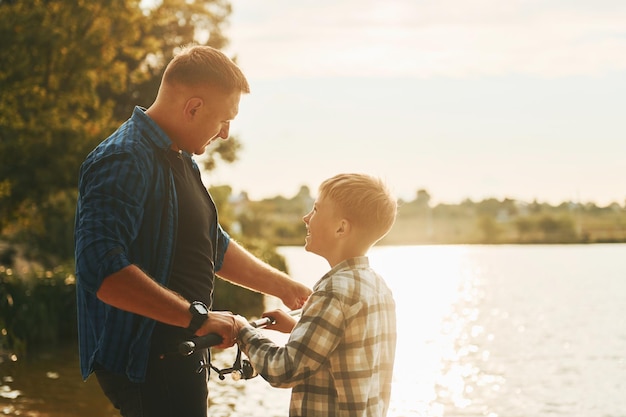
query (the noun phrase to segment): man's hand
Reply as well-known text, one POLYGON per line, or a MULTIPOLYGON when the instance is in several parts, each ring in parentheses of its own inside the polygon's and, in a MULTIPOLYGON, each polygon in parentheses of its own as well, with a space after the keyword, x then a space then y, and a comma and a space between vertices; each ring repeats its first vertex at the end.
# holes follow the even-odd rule
POLYGON ((221 268, 218 272, 219 277, 241 286, 266 294, 278 297, 289 309, 297 309, 302 307, 312 292, 310 288, 290 278, 287 274, 264 262, 252 254, 235 241, 231 239, 225 254, 221 268))
POLYGON ((305 303, 312 292, 312 290, 308 287, 303 284, 296 281, 290 281, 290 286, 286 288, 285 294, 280 298, 286 306, 293 310, 301 308, 305 303))
POLYGON ((222 337, 222 343, 219 345, 214 346, 220 349, 225 349, 233 346, 236 342, 238 330, 237 331, 235 317, 231 312, 221 311, 211 311, 208 318, 196 333, 196 335, 201 336, 211 333, 216 333, 222 337))

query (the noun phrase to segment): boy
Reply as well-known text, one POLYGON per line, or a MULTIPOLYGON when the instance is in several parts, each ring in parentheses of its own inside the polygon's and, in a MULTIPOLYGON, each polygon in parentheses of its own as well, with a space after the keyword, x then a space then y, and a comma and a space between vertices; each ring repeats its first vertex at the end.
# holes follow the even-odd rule
POLYGON ((303 219, 306 226, 305 250, 321 256, 327 260, 331 268, 317 283, 312 294, 304 305, 299 323, 285 312, 279 310, 263 313, 276 321, 266 328, 292 334, 284 347, 276 345, 241 317, 237 318, 238 342, 258 372, 274 387, 292 388, 289 416, 385 416, 388 411, 396 342, 396 327, 395 304, 392 294, 381 277, 370 267, 366 254, 373 245, 388 233, 395 220, 398 205, 380 179, 361 174, 340 174, 322 182, 314 208, 303 219))

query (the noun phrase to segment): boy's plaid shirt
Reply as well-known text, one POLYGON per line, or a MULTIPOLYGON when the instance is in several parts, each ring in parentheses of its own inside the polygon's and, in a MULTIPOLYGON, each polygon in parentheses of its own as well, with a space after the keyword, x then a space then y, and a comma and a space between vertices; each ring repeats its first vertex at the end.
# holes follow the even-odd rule
POLYGON ((289 416, 385 416, 388 411, 396 343, 396 326, 395 303, 391 292, 383 280, 369 265, 367 256, 347 260, 337 265, 319 280, 285 346, 279 346, 263 336, 259 330, 246 326, 239 335, 241 349, 247 354, 256 370, 274 387, 292 388, 289 416))

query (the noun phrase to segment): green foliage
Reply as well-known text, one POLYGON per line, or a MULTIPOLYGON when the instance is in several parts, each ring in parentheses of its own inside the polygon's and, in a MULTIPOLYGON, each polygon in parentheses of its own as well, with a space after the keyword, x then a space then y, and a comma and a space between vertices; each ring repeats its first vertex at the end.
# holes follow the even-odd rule
MULTIPOLYGON (((215 284, 213 310, 221 310, 230 311, 248 318, 255 317, 259 317, 264 310, 264 295, 230 283, 221 279, 217 279, 215 284)), ((284 258, 276 252, 275 247, 262 240, 256 239, 245 239, 245 243, 241 242, 245 247, 262 260, 282 271, 288 272, 284 258)))
POLYGON ((466 200, 458 204, 440 204, 433 207, 424 206, 424 192, 413 201, 403 202, 399 205, 397 221, 389 235, 383 240, 382 244, 464 244, 485 243, 494 244, 507 243, 511 244, 530 243, 571 243, 622 242, 626 241, 626 209, 614 203, 606 207, 597 207, 594 203, 580 204, 565 201, 557 206, 535 201, 531 203, 509 199, 498 200, 491 198, 478 202, 466 200))
MULTIPOLYGON (((599 207, 592 203, 585 204, 564 202, 556 206, 535 201, 529 203, 511 199, 498 200, 491 198, 476 202, 467 199, 458 204, 442 203, 431 207, 429 193, 422 189, 417 192, 414 201, 399 201, 397 220, 391 231, 379 244, 386 245, 439 244, 503 244, 626 242, 626 208, 614 203, 604 207, 599 207)), ((305 232, 302 217, 314 203, 307 187, 303 187, 297 195, 291 198, 279 196, 258 201, 250 201, 244 192, 236 199, 224 203, 224 209, 230 220, 230 226, 240 234, 249 238, 262 238, 277 246, 302 245, 305 232)), ((228 196, 232 189, 227 186, 228 196)))
POLYGON ((115 36, 111 36, 111 23, 124 15, 118 6, 110 9, 93 2, 24 0, 0 7, 0 60, 3 64, 0 74, 0 89, 3 93, 0 100, 0 175, 4 180, 6 189, 3 193, 1 219, 7 221, 33 205, 37 205, 51 193, 75 186, 77 169, 82 159, 103 133, 111 130, 111 102, 97 94, 98 86, 115 82, 114 76, 105 76, 104 68, 112 67, 115 36))
MULTIPOLYGON (((60 259, 67 259, 71 254, 67 247, 65 233, 56 238, 50 232, 72 230, 72 220, 65 212, 65 208, 74 206, 78 170, 87 153, 129 116, 135 105, 148 106, 155 97, 164 65, 179 46, 195 42, 222 48, 228 43, 221 31, 231 11, 231 5, 223 0, 163 0, 150 9, 142 9, 140 0, 111 0, 96 2, 69 0, 21 0, 0 2, 0 139, 0 234, 28 245, 35 245, 33 253, 46 253, 60 259), (43 239, 43 227, 49 228, 48 239, 43 239), (46 220, 53 212, 54 220, 46 220)), ((240 146, 235 139, 214 150, 224 161, 232 163, 240 146)), ((210 167, 215 166, 215 157, 212 153, 208 157, 210 167)))
POLYGON ((20 354, 34 349, 56 345, 63 341, 76 339, 76 321, 75 280, 68 268, 59 267, 52 271, 46 271, 24 277, 16 276, 11 269, 0 267, 0 351, 5 350, 20 354))
POLYGON ((68 261, 72 259, 74 254, 73 223, 75 212, 76 190, 61 191, 47 196, 47 200, 41 202, 39 206, 31 205, 28 212, 14 223, 12 240, 24 248, 22 255, 27 259, 36 259, 38 263, 47 268, 52 268, 56 266, 59 260, 68 261))
POLYGON ((255 237, 266 239, 277 246, 302 245, 306 230, 302 218, 313 207, 313 199, 310 195, 308 187, 303 186, 297 195, 291 198, 287 198, 280 196, 259 201, 250 201, 246 199, 240 202, 235 214, 237 223, 241 230, 242 236, 255 237))
POLYGON ((554 217, 550 215, 542 215, 537 222, 539 230, 543 233, 544 241, 549 242, 572 242, 576 240, 576 234, 573 220, 569 215, 562 215, 558 217, 554 217))
MULTIPOLYGON (((222 49, 228 42, 221 32, 231 12, 231 5, 225 0, 163 0, 146 9, 142 9, 140 0, 111 0, 96 2, 72 0, 32 0, 0 1, 0 164, 0 237, 25 249, 19 255, 37 259, 40 265, 48 266, 71 260, 73 253, 72 235, 78 170, 87 153, 129 117, 135 105, 149 106, 156 95, 164 65, 183 44, 199 43, 222 49)), ((75 303, 72 285, 65 282, 66 272, 56 271, 45 277, 16 277, 9 268, 0 273, 1 348, 9 344, 15 348, 53 343, 72 333, 75 328, 75 303)), ((206 169, 212 169, 217 164, 216 155, 226 162, 235 161, 241 145, 235 138, 214 147, 204 163, 206 169)), ((15 256, 12 247, 2 253, 6 264, 13 263, 15 256)), ((260 305, 246 299, 239 304, 260 305)), ((221 209, 228 220, 227 209, 221 209)))
POLYGON ((211 171, 215 169, 218 164, 218 160, 215 156, 219 156, 221 160, 227 163, 231 163, 236 161, 238 156, 239 151, 244 147, 236 137, 230 137, 229 140, 224 141, 220 140, 212 151, 207 153, 203 161, 203 167, 205 171, 211 171))
MULTIPOLYGON (((276 252, 275 246, 262 238, 236 232, 235 224, 240 224, 231 201, 232 188, 228 186, 217 186, 209 189, 219 213, 221 226, 235 239, 258 258, 280 270, 287 272, 287 267, 284 258, 276 252)), ((247 317, 259 317, 264 308, 264 295, 236 285, 218 278, 215 283, 213 309, 229 311, 247 317)))
POLYGON ((478 220, 479 227, 483 235, 484 243, 493 243, 497 242, 498 237, 501 232, 501 228, 492 216, 481 215, 478 220))
POLYGON ((229 199, 232 193, 232 187, 225 185, 221 186, 209 187, 209 192, 213 199, 219 215, 220 224, 227 230, 231 229, 231 225, 233 224, 234 220, 233 210, 231 204, 229 203, 229 199))

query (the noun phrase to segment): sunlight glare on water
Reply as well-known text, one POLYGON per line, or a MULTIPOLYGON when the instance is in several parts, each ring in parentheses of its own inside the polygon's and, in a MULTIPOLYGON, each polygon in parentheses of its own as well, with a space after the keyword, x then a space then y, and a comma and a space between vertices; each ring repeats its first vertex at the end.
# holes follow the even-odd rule
MULTIPOLYGON (((472 370, 460 366, 459 357, 466 351, 457 349, 457 342, 475 313, 470 307, 458 308, 460 304, 468 306, 475 304, 476 290, 473 285, 476 269, 471 262, 467 247, 463 246, 415 246, 392 247, 380 246, 372 249, 369 254, 371 264, 375 270, 381 274, 393 292, 396 303, 398 335, 391 402, 388 417, 423 416, 444 417, 443 405, 449 403, 459 410, 469 404, 465 394, 464 376, 472 370)), ((311 286, 329 269, 328 264, 321 258, 298 247, 283 247, 280 251, 293 261, 289 263, 291 276, 311 286)), ((476 327, 473 331, 479 332, 480 328, 476 327)))
MULTIPOLYGON (((577 417, 604 416, 625 417, 624 383, 626 376, 626 333, 620 319, 626 312, 626 245, 597 245, 443 246, 382 246, 373 248, 369 255, 372 265, 383 277, 393 291, 397 310, 398 341, 389 417, 529 417, 577 417)), ((279 249, 287 258, 291 276, 312 286, 330 268, 321 258, 306 252, 300 246, 279 249)))
POLYGON ((435 246, 423 246, 417 252, 413 246, 401 247, 376 247, 370 254, 372 266, 383 276, 394 293, 397 306, 398 338, 391 405, 389 417, 414 416, 443 416, 443 409, 439 404, 443 401, 453 402, 456 408, 463 408, 467 401, 464 396, 465 389, 463 375, 471 371, 458 365, 457 356, 463 353, 456 350, 455 343, 467 322, 472 320, 473 310, 467 309, 455 314, 455 307, 460 301, 469 300, 476 296, 472 286, 472 269, 467 260, 467 250, 464 246, 442 248, 435 246), (453 365, 444 368, 444 363, 453 365))

